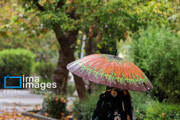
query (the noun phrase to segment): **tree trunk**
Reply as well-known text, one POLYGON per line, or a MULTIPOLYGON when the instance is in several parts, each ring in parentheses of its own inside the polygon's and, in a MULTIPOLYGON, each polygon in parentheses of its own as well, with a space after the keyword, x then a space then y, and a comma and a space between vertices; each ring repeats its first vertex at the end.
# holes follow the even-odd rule
POLYGON ((62 52, 61 48, 60 47, 59 53, 59 57, 58 62, 56 68, 54 72, 54 82, 58 83, 57 84, 57 88, 55 89, 55 93, 58 94, 65 94, 66 92, 66 85, 69 71, 68 73, 68 70, 66 68, 67 63, 63 61, 66 61, 66 59, 63 53, 62 52))
MULTIPOLYGON (((56 35, 56 37, 60 45, 60 49, 59 54, 58 64, 55 70, 54 75, 54 82, 58 83, 57 84, 57 88, 55 89, 55 93, 60 94, 65 94, 66 90, 67 81, 68 77, 68 71, 66 67, 68 63, 69 63, 75 60, 74 53, 74 46, 72 46, 76 43, 78 34, 78 30, 65 32, 64 34, 59 34, 61 33, 60 28, 61 27, 57 27, 53 29, 56 35)), ((83 78, 80 78, 75 75, 74 76, 75 83, 79 98, 82 99, 86 98, 86 92, 85 85, 82 79, 83 78)))

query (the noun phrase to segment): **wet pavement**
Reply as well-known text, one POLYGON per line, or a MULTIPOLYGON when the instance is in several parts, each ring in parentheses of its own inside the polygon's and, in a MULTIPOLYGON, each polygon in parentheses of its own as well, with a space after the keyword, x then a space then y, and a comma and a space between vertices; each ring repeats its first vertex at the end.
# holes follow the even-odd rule
POLYGON ((1 89, 0 92, 0 120, 37 120, 32 118, 23 116, 22 115, 21 113, 30 110, 37 110, 42 108, 43 96, 38 94, 34 94, 30 91, 32 90, 26 90, 8 89, 1 89))

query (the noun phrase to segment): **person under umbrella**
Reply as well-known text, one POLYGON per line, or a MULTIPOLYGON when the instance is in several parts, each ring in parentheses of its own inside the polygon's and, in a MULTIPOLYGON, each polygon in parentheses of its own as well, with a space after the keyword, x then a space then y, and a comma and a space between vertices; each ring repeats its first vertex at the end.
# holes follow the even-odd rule
POLYGON ((111 87, 107 87, 106 91, 100 95, 99 100, 97 104, 97 106, 93 113, 92 118, 91 120, 135 120, 134 114, 134 110, 133 105, 131 99, 131 97, 128 91, 126 90, 122 90, 115 88, 111 87))
POLYGON ((154 87, 153 86, 141 69, 131 62, 125 59, 118 57, 116 57, 116 52, 115 55, 101 54, 95 54, 89 55, 78 60, 72 62, 67 65, 67 69, 74 74, 81 77, 96 83, 104 85, 109 86, 105 92, 105 93, 101 94, 99 100, 97 104, 97 107, 92 117, 92 120, 132 120, 134 119, 133 114, 133 109, 130 95, 128 91, 128 90, 139 91, 146 91, 150 90, 154 87))

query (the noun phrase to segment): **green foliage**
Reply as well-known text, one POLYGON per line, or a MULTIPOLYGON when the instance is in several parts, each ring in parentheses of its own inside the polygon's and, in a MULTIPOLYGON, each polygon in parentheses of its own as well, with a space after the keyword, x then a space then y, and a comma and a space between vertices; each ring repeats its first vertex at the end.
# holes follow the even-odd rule
POLYGON ((0 68, 1 72, 0 73, 5 75, 9 74, 7 75, 26 75, 26 76, 30 75, 32 68, 32 66, 34 62, 35 55, 31 52, 27 50, 23 49, 6 49, 8 50, 4 50, 0 51, 0 68))
POLYGON ((43 79, 52 79, 53 78, 53 74, 55 67, 55 65, 50 62, 40 61, 39 61, 35 63, 35 70, 36 74, 40 75, 42 78, 43 79))
POLYGON ((53 33, 54 32, 49 30, 41 23, 39 22, 40 18, 32 11, 25 12, 23 8, 22 9, 22 4, 17 1, 19 0, 11 0, 6 3, 4 2, 0 8, 0 39, 1 37, 0 44, 0 50, 21 48, 29 50, 36 54, 36 60, 42 60, 47 61, 56 62, 58 57, 58 47, 59 49, 58 43, 53 33))
POLYGON ((82 101, 77 101, 74 103, 73 116, 78 120, 90 120, 94 111, 96 107, 97 102, 99 98, 99 96, 96 92, 96 94, 93 94, 88 96, 88 100, 82 101))
POLYGON ((161 103, 157 101, 155 101, 151 103, 151 106, 150 104, 146 111, 146 116, 145 120, 179 120, 180 118, 180 106, 177 104, 168 104, 164 102, 161 103))
POLYGON ((114 54, 116 49, 116 41, 112 41, 108 42, 102 42, 98 44, 97 43, 97 47, 100 53, 105 54, 114 54))
POLYGON ((71 84, 68 82, 67 85, 66 90, 66 94, 69 96, 73 96, 73 94, 75 91, 76 90, 75 85, 71 84))
POLYGON ((153 82, 154 87, 153 94, 157 95, 157 97, 162 97, 161 100, 165 97, 167 97, 170 101, 174 102, 179 101, 180 95, 180 67, 179 63, 180 59, 180 53, 179 48, 180 50, 180 44, 179 40, 180 38, 176 33, 165 27, 158 27, 157 25, 153 24, 153 25, 147 28, 147 30, 141 30, 139 36, 134 39, 132 46, 132 51, 134 55, 134 60, 137 65, 144 71, 146 72, 146 74, 153 82))
POLYGON ((173 6, 173 2, 169 1, 170 2, 164 1, 158 1, 154 0, 148 1, 141 1, 141 0, 137 3, 139 3, 137 7, 136 5, 136 11, 135 11, 138 16, 138 21, 137 19, 138 24, 141 24, 141 28, 142 27, 146 28, 151 22, 151 21, 155 21, 160 25, 164 25, 168 27, 169 25, 169 27, 173 27, 175 25, 173 21, 168 18, 175 13, 175 9, 171 6, 173 6))
POLYGON ((152 1, 130 0, 113 0, 106 2, 95 0, 96 1, 88 0, 81 0, 78 3, 79 6, 77 10, 80 15, 81 12, 81 20, 83 21, 81 24, 82 28, 91 26, 90 27, 93 31, 100 34, 102 38, 103 41, 121 40, 121 39, 125 40, 127 35, 127 31, 136 32, 139 28, 140 27, 145 27, 153 21, 157 21, 160 25, 166 24, 167 26, 174 23, 169 20, 168 21, 168 17, 173 14, 173 10, 171 7, 172 3, 170 2, 166 3, 162 2, 158 2, 154 0, 152 1), (88 10, 86 9, 89 8, 88 10))
POLYGON ((131 94, 134 106, 134 111, 136 118, 136 120, 144 120, 146 112, 147 107, 148 109, 149 102, 153 101, 149 95, 145 95, 147 94, 143 92, 135 92, 134 91, 130 92, 131 94))
POLYGON ((0 51, 0 62, 1 84, 2 86, 2 80, 3 76, 7 75, 18 76, 23 76, 21 75, 29 76, 31 74, 32 68, 34 61, 35 56, 34 53, 31 52, 27 50, 23 49, 6 49, 8 50, 4 50, 0 51))
MULTIPOLYGON (((18 33, 17 35, 11 34, 10 35, 6 37, 2 37, 0 43, 0 50, 8 49, 12 49, 21 48, 29 50, 36 54, 36 60, 40 61, 42 60, 46 61, 55 62, 56 63, 58 56, 58 51, 57 51, 59 47, 55 37, 51 31, 50 31, 47 33, 42 33, 38 35, 36 35, 36 31, 33 36, 29 37, 28 38, 28 34, 24 34, 28 31, 25 30, 18 33)), ((13 32, 15 31, 10 31, 13 32)))
POLYGON ((66 114, 67 110, 66 112, 66 102, 67 102, 66 98, 63 97, 58 95, 52 94, 46 94, 44 99, 43 106, 45 110, 51 117, 60 119, 62 117, 66 114))
POLYGON ((162 102, 157 101, 159 100, 153 100, 149 94, 142 92, 131 92, 132 97, 134 105, 134 110, 136 118, 136 120, 179 120, 180 118, 180 109, 179 104, 170 104, 165 101, 165 100, 162 102))
POLYGON ((65 31, 67 30, 70 31, 75 29, 75 25, 74 27, 75 22, 74 19, 70 18, 65 12, 62 11, 64 10, 59 10, 55 12, 53 11, 47 11, 42 14, 40 18, 41 18, 41 22, 45 24, 48 28, 53 28, 53 25, 57 24, 60 25, 60 26, 64 32, 65 31))
MULTIPOLYGON (((55 64, 54 64, 51 62, 39 61, 35 63, 34 68, 34 74, 37 75, 41 76, 40 81, 40 83, 52 83, 54 70, 55 68, 55 64)), ((35 93, 42 93, 50 91, 50 90, 49 88, 45 88, 45 90, 41 90, 40 88, 34 88, 35 93)))
POLYGON ((127 33, 128 31, 135 32, 141 27, 145 27, 153 21, 157 21, 160 24, 165 24, 169 26, 176 24, 170 19, 168 19, 172 14, 176 13, 174 8, 172 8, 173 2, 158 1, 154 0, 152 1, 130 0, 112 0, 108 1, 90 0, 66 0, 62 1, 56 0, 52 1, 46 0, 48 1, 36 0, 38 1, 30 0, 20 0, 23 6, 26 10, 35 12, 40 19, 41 23, 42 23, 47 27, 53 29, 57 26, 60 26, 61 29, 59 30, 60 34, 64 34, 65 32, 74 30, 79 29, 83 31, 87 35, 93 31, 94 33, 94 38, 98 40, 99 38, 103 41, 110 41, 117 40, 126 39, 127 33))
POLYGON ((105 91, 106 86, 102 86, 102 85, 98 87, 99 88, 95 90, 95 92, 89 95, 88 94, 88 98, 87 100, 79 101, 75 101, 74 104, 73 113, 73 117, 77 119, 78 120, 90 120, 94 111, 96 107, 96 105, 99 99, 100 94, 104 91, 105 91))
POLYGON ((76 30, 74 29, 76 29, 75 25, 75 21, 72 17, 71 18, 69 13, 74 10, 74 4, 63 1, 60 2, 62 2, 62 6, 58 7, 57 8, 59 0, 51 1, 42 1, 36 0, 38 1, 30 0, 18 0, 23 3, 23 6, 27 12, 28 11, 34 10, 34 13, 36 10, 36 14, 39 16, 41 23, 42 23, 48 28, 54 29, 55 24, 56 25, 59 25, 61 28, 61 34, 66 31, 76 30), (37 9, 37 4, 41 5, 42 7, 40 9, 37 9), (43 13, 41 15, 38 11, 39 10, 43 13))
MULTIPOLYGON (((18 0, 10 0, 1 4, 0 11, 0 31, 0 37, 8 38, 9 39, 8 37, 12 35, 18 37, 16 38, 20 37, 19 35, 23 34, 21 37, 23 37, 23 35, 27 37, 31 37, 42 32, 41 30, 43 29, 42 24, 38 23, 38 19, 32 11, 31 11, 24 13, 24 9, 22 8, 21 4, 19 4, 18 0)), ((19 41, 20 44, 23 41, 19 41)), ((12 39, 8 40, 11 41, 11 40, 12 39)), ((7 44, 9 44, 8 42, 7 44)))

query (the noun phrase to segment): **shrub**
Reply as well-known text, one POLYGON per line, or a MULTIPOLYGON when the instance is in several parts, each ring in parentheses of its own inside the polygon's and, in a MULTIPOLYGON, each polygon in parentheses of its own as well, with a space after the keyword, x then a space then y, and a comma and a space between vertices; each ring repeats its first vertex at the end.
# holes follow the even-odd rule
POLYGON ((154 100, 152 100, 150 95, 146 95, 146 93, 142 92, 130 92, 131 94, 134 106, 134 112, 136 119, 137 120, 144 120, 146 112, 146 110, 148 107, 148 103, 152 101, 154 100))
POLYGON ((179 120, 180 118, 180 106, 177 104, 168 104, 164 102, 161 103, 157 101, 155 101, 147 108, 146 112, 146 116, 145 120, 179 120))
POLYGON ((136 120, 179 120, 180 116, 180 108, 179 104, 169 104, 166 102, 165 101, 161 102, 157 101, 158 100, 154 100, 148 95, 145 94, 147 93, 139 92, 131 92, 132 97, 134 105, 135 110, 134 110, 136 118, 136 120))
POLYGON ((134 56, 134 60, 136 64, 140 67, 153 82, 154 87, 153 92, 153 94, 157 96, 161 100, 165 98, 173 102, 179 102, 180 94, 180 81, 179 83, 180 77, 180 65, 179 60, 180 62, 180 43, 179 41, 180 37, 174 32, 164 27, 158 27, 158 26, 154 24, 154 25, 148 27, 147 30, 141 30, 140 32, 140 36, 136 37, 132 45, 132 51, 134 56))
POLYGON ((65 116, 66 116, 67 112, 66 109, 66 105, 67 101, 66 98, 58 95, 52 94, 46 94, 44 99, 43 106, 44 110, 45 108, 46 113, 48 113, 51 117, 60 119, 61 118, 65 116))
POLYGON ((53 73, 55 66, 55 65, 50 62, 40 61, 38 62, 36 62, 35 66, 35 70, 37 74, 38 74, 44 79, 52 79, 53 73))
POLYGON ((90 120, 94 111, 96 107, 96 105, 99 99, 99 95, 103 92, 101 91, 105 91, 105 87, 103 86, 99 86, 99 90, 96 90, 96 92, 92 94, 88 95, 88 99, 83 101, 75 101, 74 106, 73 113, 73 117, 74 117, 78 120, 90 120))
POLYGON ((100 97, 96 95, 98 94, 93 94, 88 96, 88 100, 84 101, 78 101, 77 103, 77 101, 73 104, 75 105, 73 111, 73 116, 78 120, 90 120, 94 111, 96 107, 97 102, 99 98, 100 97))
MULTIPOLYGON (((29 76, 32 70, 32 68, 34 61, 35 55, 31 52, 27 50, 23 49, 6 49, 8 50, 4 50, 0 51, 0 74, 1 72, 0 79, 1 77, 0 85, 2 88, 3 84, 3 80, 1 79, 5 78, 3 77, 7 75, 14 76, 23 76, 21 75, 29 76)), ((14 84, 13 82, 12 84, 14 84)))

